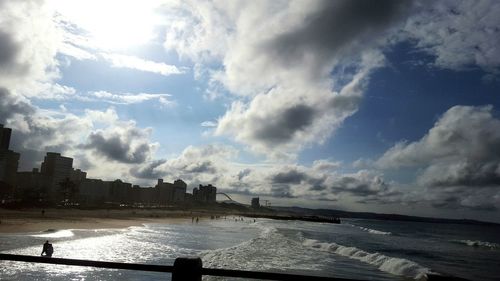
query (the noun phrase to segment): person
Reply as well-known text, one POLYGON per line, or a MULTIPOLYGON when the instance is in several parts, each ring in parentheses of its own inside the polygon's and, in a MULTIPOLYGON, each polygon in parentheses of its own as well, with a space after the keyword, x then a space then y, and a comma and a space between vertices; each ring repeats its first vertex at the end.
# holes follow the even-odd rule
POLYGON ((53 252, 53 248, 52 244, 50 244, 48 240, 43 244, 43 247, 41 255, 43 256, 45 252, 45 256, 50 257, 52 256, 53 252))

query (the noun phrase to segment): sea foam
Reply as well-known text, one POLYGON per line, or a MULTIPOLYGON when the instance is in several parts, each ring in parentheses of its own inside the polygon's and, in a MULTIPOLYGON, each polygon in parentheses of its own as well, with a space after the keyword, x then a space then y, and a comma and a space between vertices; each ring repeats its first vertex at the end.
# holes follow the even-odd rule
POLYGON ((348 247, 334 243, 328 243, 322 242, 312 239, 307 239, 302 243, 305 245, 313 248, 332 252, 336 254, 370 264, 378 267, 381 270, 396 275, 408 277, 419 280, 427 280, 427 273, 430 273, 430 270, 412 261, 406 259, 390 257, 379 253, 370 253, 354 247, 348 247))
POLYGON ((493 249, 500 249, 500 244, 489 242, 482 241, 476 240, 452 240, 452 242, 469 246, 473 247, 477 247, 493 249))
POLYGON ((377 230, 364 227, 350 224, 347 224, 347 225, 358 228, 364 231, 368 232, 372 234, 383 235, 390 235, 393 233, 389 232, 386 232, 377 230))

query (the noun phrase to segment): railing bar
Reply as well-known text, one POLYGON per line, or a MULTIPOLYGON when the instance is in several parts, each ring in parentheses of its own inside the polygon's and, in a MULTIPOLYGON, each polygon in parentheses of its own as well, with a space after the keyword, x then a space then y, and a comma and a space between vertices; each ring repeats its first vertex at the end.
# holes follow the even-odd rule
POLYGON ((76 259, 54 258, 20 255, 4 254, 0 254, 0 260, 6 260, 17 261, 30 262, 50 264, 56 264, 78 266, 87 266, 94 267, 115 269, 136 270, 144 271, 163 272, 167 272, 171 273, 173 270, 173 266, 161 265, 136 264, 132 263, 128 263, 108 262, 100 261, 84 260, 76 259))
POLYGON ((206 275, 226 277, 230 277, 249 278, 253 279, 276 280, 312 280, 312 281, 316 280, 321 281, 321 280, 330 281, 357 281, 354 279, 334 278, 330 277, 310 276, 284 273, 266 272, 247 271, 237 270, 220 269, 212 268, 202 268, 202 275, 206 275))
MULTIPOLYGON (((175 266, 126 263, 97 261, 76 259, 56 258, 23 255, 7 254, 0 253, 0 260, 28 262, 77 266, 85 266, 102 268, 115 269, 134 270, 154 272, 161 272, 172 273, 175 266)), ((210 268, 209 268, 201 268, 201 274, 214 276, 257 279, 272 280, 309 280, 350 281, 358 281, 355 279, 350 279, 327 277, 299 275, 285 273, 263 272, 210 268)), ((427 280, 432 281, 469 281, 466 279, 458 277, 435 274, 427 274, 427 280)))

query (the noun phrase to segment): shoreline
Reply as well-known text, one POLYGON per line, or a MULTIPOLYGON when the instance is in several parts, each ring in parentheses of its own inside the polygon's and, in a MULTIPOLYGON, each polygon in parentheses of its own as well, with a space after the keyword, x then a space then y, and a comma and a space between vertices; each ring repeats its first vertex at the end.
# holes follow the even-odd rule
POLYGON ((0 234, 40 232, 51 230, 76 229, 93 229, 124 228, 132 226, 140 226, 147 223, 154 223, 175 224, 190 223, 193 216, 198 217, 202 220, 207 217, 207 213, 197 212, 167 211, 163 210, 89 210, 67 209, 48 209, 42 214, 41 209, 11 210, 0 209, 0 234))

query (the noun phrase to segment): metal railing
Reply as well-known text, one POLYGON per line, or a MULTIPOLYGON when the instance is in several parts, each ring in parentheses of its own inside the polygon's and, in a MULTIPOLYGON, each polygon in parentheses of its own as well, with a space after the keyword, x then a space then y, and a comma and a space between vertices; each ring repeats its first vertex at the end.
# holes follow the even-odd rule
MULTIPOLYGON (((212 268, 203 268, 201 259, 199 257, 191 258, 177 258, 173 266, 167 265, 157 265, 111 262, 97 261, 76 259, 56 258, 9 254, 0 254, 0 260, 51 264, 77 266, 82 266, 113 269, 131 270, 172 273, 172 281, 200 281, 203 275, 226 277, 254 279, 267 280, 288 280, 293 281, 297 280, 326 281, 355 281, 358 279, 351 279, 327 277, 282 273, 235 270, 212 268)), ((442 275, 428 274, 427 281, 468 281, 465 279, 442 275)))

